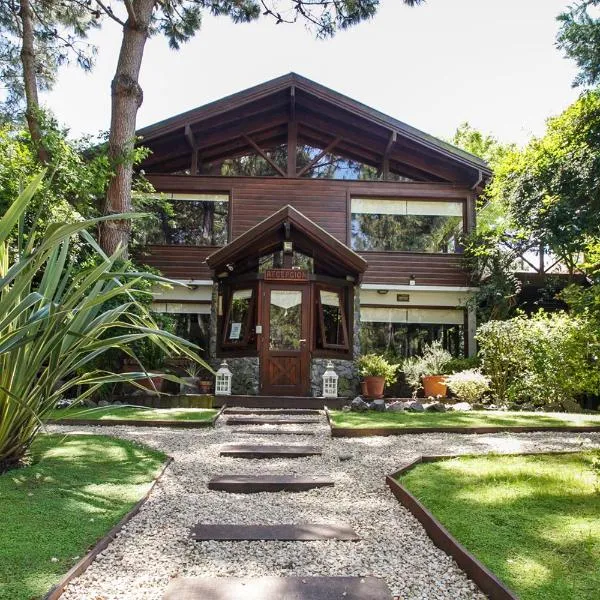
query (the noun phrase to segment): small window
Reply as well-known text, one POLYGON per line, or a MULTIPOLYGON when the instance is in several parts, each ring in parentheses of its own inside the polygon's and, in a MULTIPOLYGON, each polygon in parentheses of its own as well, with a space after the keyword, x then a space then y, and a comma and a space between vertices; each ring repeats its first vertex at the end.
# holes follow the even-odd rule
POLYGON ((335 349, 348 350, 349 346, 348 341, 348 332, 346 316, 346 312, 344 306, 344 290, 328 289, 320 288, 317 299, 319 319, 317 341, 317 347, 325 349, 335 349))
POLYGON ((239 347, 248 345, 253 333, 254 297, 254 290, 250 288, 232 290, 224 326, 223 345, 230 347, 239 347))

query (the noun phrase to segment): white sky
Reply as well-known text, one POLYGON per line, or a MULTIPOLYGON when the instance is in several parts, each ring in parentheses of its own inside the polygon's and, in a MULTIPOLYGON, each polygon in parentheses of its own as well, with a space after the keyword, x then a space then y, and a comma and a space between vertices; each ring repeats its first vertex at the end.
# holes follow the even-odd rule
MULTIPOLYGON (((554 18, 567 6, 569 0, 429 0, 425 5, 411 9, 397 0, 384 0, 376 18, 325 41, 318 40, 301 25, 275 25, 266 17, 252 24, 236 25, 224 18, 205 17, 201 32, 178 52, 169 49, 165 38, 152 38, 147 45, 141 77, 145 100, 138 114, 138 128, 291 71, 296 72, 432 134, 448 138, 463 120, 506 141, 524 142, 532 135, 543 134, 545 118, 560 112, 577 97, 578 91, 570 87, 576 69, 554 46, 557 24, 554 18)), ((121 33, 116 23, 109 22, 91 39, 100 47, 97 65, 90 75, 73 67, 63 70, 55 90, 42 99, 75 136, 107 129, 110 117, 110 83, 116 63, 121 33)))

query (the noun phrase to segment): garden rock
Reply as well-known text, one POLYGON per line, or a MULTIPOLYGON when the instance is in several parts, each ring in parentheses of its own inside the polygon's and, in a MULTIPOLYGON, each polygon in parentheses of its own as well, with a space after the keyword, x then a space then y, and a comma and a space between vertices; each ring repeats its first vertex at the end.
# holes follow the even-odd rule
POLYGON ((113 406, 121 406, 124 404, 121 401, 117 400, 112 403, 113 406))
POLYGON ((380 412, 385 412, 386 408, 385 401, 382 399, 377 399, 372 402, 371 407, 374 410, 380 412))
POLYGON ((56 404, 56 408, 59 409, 63 409, 67 408, 71 406, 71 401, 66 399, 60 399, 56 404))
POLYGON ((349 405, 344 405, 341 410, 343 411, 341 412, 350 412, 352 411, 352 407, 349 405))
POLYGON ((477 411, 481 411, 486 409, 485 405, 481 403, 475 403, 472 405, 472 409, 477 411))
POLYGON ((454 410, 459 411, 463 411, 463 412, 472 410, 472 406, 470 403, 466 402, 459 402, 454 404, 454 410))
POLYGON ((96 402, 95 401, 90 399, 86 399, 83 403, 83 405, 89 408, 94 408, 98 406, 96 402))
POLYGON ((405 408, 403 402, 394 402, 387 406, 387 411, 392 412, 404 412, 405 408))
POLYGON ((364 401, 359 395, 352 400, 350 407, 351 405, 351 410, 357 412, 363 412, 369 409, 369 404, 364 401))
POLYGON ((433 403, 428 405, 427 407, 427 411, 434 412, 446 412, 446 405, 440 402, 435 402, 433 403))
POLYGON ((406 409, 412 412, 425 412, 425 408, 423 404, 421 402, 417 401, 411 401, 410 404, 406 409))
POLYGON ((98 402, 98 406, 100 407, 104 407, 109 406, 109 402, 105 400, 101 400, 98 402))
POLYGON ((581 413, 583 410, 581 406, 575 401, 571 399, 567 399, 562 401, 562 406, 565 411, 572 413, 581 413))

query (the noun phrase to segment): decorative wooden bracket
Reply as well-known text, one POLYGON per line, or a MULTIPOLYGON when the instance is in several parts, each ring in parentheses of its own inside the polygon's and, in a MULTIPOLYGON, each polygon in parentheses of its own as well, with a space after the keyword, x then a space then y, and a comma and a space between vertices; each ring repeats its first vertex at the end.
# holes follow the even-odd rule
POLYGON ((386 146, 383 157, 381 170, 384 180, 387 180, 389 176, 389 156, 393 145, 397 139, 397 134, 395 131, 391 133, 386 146))
POLYGON ((260 148, 253 139, 248 136, 249 135, 243 134, 243 139, 252 146, 261 157, 282 177, 286 177, 286 173, 260 148))
POLYGON ((197 141, 189 124, 185 125, 184 135, 186 140, 192 151, 190 169, 190 175, 197 175, 199 166, 199 158, 198 145, 197 141))
POLYGON ((343 137, 338 136, 324 149, 315 157, 304 167, 298 172, 297 176, 300 177, 307 173, 318 161, 331 151, 339 144, 343 137))

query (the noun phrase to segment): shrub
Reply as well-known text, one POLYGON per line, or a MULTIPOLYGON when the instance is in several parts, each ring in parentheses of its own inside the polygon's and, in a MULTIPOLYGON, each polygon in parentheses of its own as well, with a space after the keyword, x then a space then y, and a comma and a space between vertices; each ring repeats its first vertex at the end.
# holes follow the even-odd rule
POLYGON ((359 357, 356 363, 359 375, 362 377, 384 377, 386 385, 391 385, 396 381, 399 365, 391 363, 384 358, 383 356, 375 354, 367 354, 359 357))
POLYGON ((584 317, 572 316, 562 312, 549 314, 541 311, 532 317, 522 315, 504 322, 491 321, 481 326, 477 332, 483 372, 490 377, 492 392, 499 401, 526 402, 541 406, 551 403, 560 403, 563 407, 572 406, 576 398, 584 394, 597 394, 600 390, 600 373, 598 369, 598 332, 593 322, 584 317))
POLYGON ((471 357, 464 357, 454 358, 446 364, 445 368, 445 372, 449 374, 457 373, 457 372, 479 368, 481 366, 481 362, 479 356, 473 356, 471 357))
POLYGON ((446 377, 445 381, 448 387, 462 400, 472 403, 476 402, 482 398, 483 394, 489 390, 490 386, 490 379, 484 375, 477 369, 470 369, 465 371, 457 372, 446 377))

